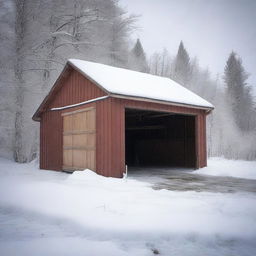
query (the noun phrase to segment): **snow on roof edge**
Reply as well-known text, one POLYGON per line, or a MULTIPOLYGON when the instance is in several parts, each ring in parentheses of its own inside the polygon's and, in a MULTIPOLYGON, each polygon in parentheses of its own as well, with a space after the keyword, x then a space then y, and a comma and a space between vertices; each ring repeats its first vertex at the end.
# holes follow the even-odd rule
MULTIPOLYGON (((158 101, 167 103, 168 102, 172 104, 181 105, 187 107, 191 107, 203 109, 213 110, 214 106, 209 102, 200 96, 186 88, 169 78, 165 77, 158 76, 146 73, 131 70, 112 66, 95 62, 80 60, 82 59, 68 59, 67 63, 87 77, 90 80, 98 86, 104 91, 110 95, 122 96, 127 97, 144 99, 152 101, 158 101), (127 74, 148 77, 146 78, 158 79, 158 81, 167 81, 171 84, 172 83, 176 86, 182 88, 183 92, 189 92, 190 96, 194 97, 198 99, 205 104, 190 103, 182 100, 176 100, 178 101, 160 98, 153 96, 148 97, 143 95, 132 95, 126 92, 118 92, 110 90, 104 84, 104 80, 96 78, 95 72, 89 72, 90 66, 91 65, 98 68, 111 69, 115 71, 120 70, 120 72, 127 73, 127 74), (89 68, 87 70, 86 64, 89 68), (85 64, 81 65, 80 63, 85 64)), ((168 87, 172 87, 169 84, 168 87)))
MULTIPOLYGON (((94 79, 86 72, 80 68, 74 63, 73 64, 73 60, 81 60, 79 59, 68 59, 67 63, 69 64, 78 71, 79 71, 88 78, 88 79, 99 87, 104 91, 109 94, 110 94, 110 90, 109 92, 105 87, 100 84, 94 79)), ((96 62, 91 62, 97 64, 106 65, 104 64, 98 63, 96 62)))
POLYGON ((176 106, 189 107, 193 107, 193 108, 209 110, 210 111, 214 109, 214 105, 213 107, 209 107, 203 106, 195 105, 184 103, 177 102, 173 101, 169 101, 157 99, 149 98, 141 96, 136 96, 124 94, 113 94, 113 93, 109 96, 116 98, 127 99, 132 98, 134 100, 147 101, 159 103, 172 105, 176 106))

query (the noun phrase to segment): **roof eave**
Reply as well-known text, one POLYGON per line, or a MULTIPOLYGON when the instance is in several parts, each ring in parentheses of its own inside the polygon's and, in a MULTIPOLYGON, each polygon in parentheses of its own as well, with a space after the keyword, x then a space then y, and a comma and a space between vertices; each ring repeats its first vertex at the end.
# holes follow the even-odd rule
POLYGON ((40 117, 33 115, 32 120, 35 121, 40 122, 41 118, 42 117, 40 117))
POLYGON ((154 103, 165 104, 169 105, 185 107, 189 108, 193 108, 198 109, 205 110, 208 115, 214 108, 215 107, 209 107, 196 105, 183 103, 174 102, 162 100, 155 99, 144 97, 139 96, 125 95, 112 93, 112 94, 109 95, 114 98, 129 99, 133 100, 150 102, 154 103))
POLYGON ((69 67, 73 68, 74 69, 83 75, 108 95, 114 98, 119 98, 136 100, 152 102, 163 104, 166 104, 176 106, 180 106, 189 108, 193 108, 205 110, 208 115, 214 108, 215 107, 208 107, 189 104, 183 103, 172 102, 168 101, 149 98, 145 97, 128 95, 119 94, 110 92, 92 78, 90 76, 80 69, 69 60, 68 60, 62 71, 55 82, 53 86, 38 108, 34 114, 32 118, 35 121, 40 121, 41 119, 41 115, 45 108, 45 106, 48 102, 51 95, 54 93, 59 82, 63 77, 69 67))

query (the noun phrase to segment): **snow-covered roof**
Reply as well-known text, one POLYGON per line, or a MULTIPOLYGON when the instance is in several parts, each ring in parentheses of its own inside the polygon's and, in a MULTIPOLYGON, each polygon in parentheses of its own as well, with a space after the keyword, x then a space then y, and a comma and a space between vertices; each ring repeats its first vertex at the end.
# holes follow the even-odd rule
POLYGON ((213 105, 204 99, 172 80, 168 78, 153 75, 129 70, 92 62, 76 59, 69 59, 68 63, 92 80, 110 94, 133 97, 136 97, 154 100, 164 101, 178 104, 189 105, 205 108, 213 109, 213 105))

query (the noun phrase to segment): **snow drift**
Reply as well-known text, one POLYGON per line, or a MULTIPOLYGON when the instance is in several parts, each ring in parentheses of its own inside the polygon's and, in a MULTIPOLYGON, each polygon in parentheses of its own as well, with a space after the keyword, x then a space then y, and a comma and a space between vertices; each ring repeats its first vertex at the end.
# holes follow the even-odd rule
POLYGON ((222 158, 210 158, 208 162, 208 166, 195 171, 194 173, 197 174, 209 175, 220 176, 224 176, 240 178, 249 179, 256 179, 256 162, 254 161, 234 160, 230 160, 222 158))
POLYGON ((231 194, 196 192, 191 191, 179 192, 164 190, 153 190, 150 184, 132 179, 105 178, 87 170, 70 174, 39 170, 34 164, 17 164, 1 159, 0 166, 0 251, 2 255, 36 255, 68 255, 98 255, 102 254, 115 255, 152 255, 154 249, 160 250, 161 255, 196 255, 203 250, 205 255, 226 255, 235 249, 239 256, 246 255, 245 252, 251 253, 255 250, 256 228, 256 195, 251 193, 245 194, 241 193, 231 194), (47 244, 51 246, 43 246, 47 244))

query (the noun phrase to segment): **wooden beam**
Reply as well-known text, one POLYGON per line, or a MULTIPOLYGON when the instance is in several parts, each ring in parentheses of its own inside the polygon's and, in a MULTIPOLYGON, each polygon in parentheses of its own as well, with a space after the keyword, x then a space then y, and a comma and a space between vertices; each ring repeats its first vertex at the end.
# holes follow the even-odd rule
POLYGON ((74 115, 72 114, 83 112, 89 111, 95 109, 95 107, 87 107, 89 108, 80 109, 73 111, 69 112, 65 112, 61 114, 61 116, 74 115))
POLYGON ((126 130, 151 130, 160 129, 164 129, 167 127, 163 126, 157 125, 159 126, 153 125, 155 126, 139 126, 131 127, 127 127, 126 130))
POLYGON ((150 115, 146 117, 150 119, 151 118, 156 118, 168 116, 175 115, 174 113, 163 113, 165 114, 151 115, 150 117, 150 115))

